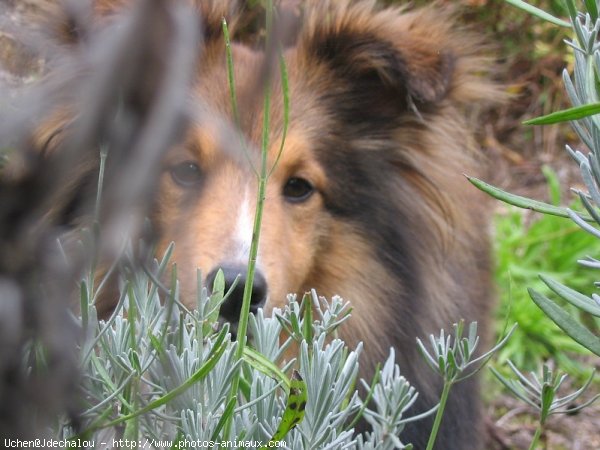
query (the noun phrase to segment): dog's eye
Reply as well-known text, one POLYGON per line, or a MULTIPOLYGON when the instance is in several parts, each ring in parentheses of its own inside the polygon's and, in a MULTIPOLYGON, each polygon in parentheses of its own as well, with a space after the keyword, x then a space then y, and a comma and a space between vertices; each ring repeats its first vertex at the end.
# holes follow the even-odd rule
POLYGON ((181 186, 186 187, 191 187, 199 184, 202 179, 202 173, 199 166, 195 163, 190 161, 186 161, 170 167, 170 171, 171 175, 174 181, 181 186))
POLYGON ((290 177, 287 181, 283 188, 283 194, 288 202, 301 202, 306 200, 314 193, 314 188, 310 182, 302 178, 296 177, 290 177))

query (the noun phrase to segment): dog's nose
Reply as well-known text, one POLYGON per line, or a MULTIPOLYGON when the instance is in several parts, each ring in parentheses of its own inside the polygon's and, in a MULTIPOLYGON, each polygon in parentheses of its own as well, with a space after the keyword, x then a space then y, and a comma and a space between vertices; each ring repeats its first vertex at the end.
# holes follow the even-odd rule
MULTIPOLYGON (((243 266, 221 266, 220 268, 223 272, 225 285, 225 293, 230 292, 220 309, 220 315, 228 321, 234 323, 238 322, 243 300, 244 287, 246 282, 247 267, 243 266), (236 286, 231 289, 236 279, 237 281, 236 286)), ((262 273, 258 270, 255 271, 250 303, 250 311, 254 313, 265 303, 267 294, 267 283, 262 273)), ((207 287, 211 289, 219 268, 217 268, 210 272, 207 278, 207 287)))

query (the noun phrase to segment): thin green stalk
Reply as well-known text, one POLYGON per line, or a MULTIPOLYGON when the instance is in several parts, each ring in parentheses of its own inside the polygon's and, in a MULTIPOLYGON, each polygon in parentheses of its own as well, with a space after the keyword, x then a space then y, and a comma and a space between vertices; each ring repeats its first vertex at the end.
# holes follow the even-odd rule
MULTIPOLYGON (((270 106, 270 89, 267 85, 265 92, 264 105, 263 132, 261 150, 261 167, 258 181, 257 198, 257 204, 254 221, 251 245, 249 255, 247 276, 244 290, 243 299, 237 331, 237 344, 235 356, 236 361, 242 358, 246 342, 247 329, 249 317, 252 291, 257 259, 259 240, 265 197, 267 177, 267 159, 270 106)), ((240 374, 239 370, 234 373, 232 380, 232 385, 229 399, 236 396, 239 388, 240 374)), ((226 440, 229 434, 232 421, 230 417, 225 426, 223 438, 226 440)))
POLYGON ((261 149, 261 165, 257 193, 257 206, 255 216, 248 262, 248 271, 247 278, 244 290, 242 308, 239 321, 238 330, 238 335, 244 338, 238 346, 236 353, 236 359, 242 359, 249 315, 251 297, 256 266, 261 225, 266 191, 267 175, 268 137, 269 132, 270 100, 271 94, 269 86, 265 88, 264 107, 263 130, 261 149))
MULTIPOLYGON (((138 441, 140 429, 139 417, 136 416, 125 422, 124 438, 134 442, 138 441)), ((131 398, 131 408, 130 413, 136 410, 138 406, 138 398, 140 386, 140 376, 136 376, 132 379, 130 396, 131 398)))
POLYGON ((234 121, 237 128, 237 134, 240 141, 240 147, 243 151, 251 168, 258 177, 258 174, 249 155, 241 129, 241 122, 237 100, 237 96, 235 84, 233 57, 231 45, 231 40, 227 23, 224 17, 222 19, 222 28, 225 42, 226 54, 226 60, 228 80, 228 86, 230 93, 230 99, 234 121))
POLYGON ((445 380, 440 400, 440 402, 434 421, 433 427, 427 445, 426 450, 432 450, 440 427, 445 408, 446 403, 448 398, 450 389, 453 383, 454 382, 445 380))
POLYGON ((93 242, 93 254, 90 260, 90 265, 87 277, 87 283, 82 282, 81 286, 80 307, 83 331, 84 336, 88 336, 89 314, 90 306, 94 303, 95 291, 96 269, 98 253, 99 235, 100 208, 102 196, 104 176, 107 156, 107 149, 103 146, 100 151, 99 171, 96 196, 94 210, 94 220, 92 224, 91 235, 93 242))
POLYGON ((269 172, 268 176, 269 178, 278 165, 280 159, 283 152, 284 147, 287 135, 289 120, 290 101, 289 96, 289 80, 286 63, 282 51, 279 60, 281 82, 282 86, 283 104, 283 111, 284 115, 283 120, 283 127, 280 147, 274 163, 269 172))
POLYGON ((529 450, 534 450, 536 449, 543 430, 543 426, 541 423, 536 429, 535 433, 532 440, 529 450))
POLYGON ((358 421, 363 417, 364 413, 372 399, 376 386, 380 379, 381 375, 381 365, 382 364, 378 363, 375 369, 375 374, 366 396, 359 410, 354 418, 347 427, 347 429, 354 428, 358 421))
POLYGON ((102 197, 104 176, 106 163, 107 153, 107 149, 103 146, 100 151, 100 161, 98 181, 94 213, 94 218, 95 222, 99 222, 100 216, 101 201, 102 197))
MULTIPOLYGON (((240 121, 235 84, 234 70, 230 36, 226 20, 223 16, 222 21, 222 28, 225 42, 227 67, 228 81, 228 85, 230 93, 230 98, 234 120, 239 129, 240 125, 240 121)), ((240 131, 237 135, 241 138, 241 146, 245 145, 240 131)))
POLYGON ((127 319, 129 323, 130 329, 129 338, 129 342, 132 353, 136 351, 137 347, 136 325, 138 313, 136 299, 134 293, 133 285, 129 284, 128 299, 127 319))
MULTIPOLYGON (((253 284, 256 268, 260 234, 268 176, 267 169, 270 121, 271 90, 267 80, 265 87, 263 109, 263 120, 261 150, 261 166, 258 174, 257 203, 253 227, 252 237, 248 260, 248 267, 237 331, 237 345, 234 360, 239 361, 243 356, 247 338, 247 331, 250 309, 253 284)), ((230 393, 227 400, 228 405, 237 395, 239 389, 241 366, 233 375, 230 393)), ((228 70, 230 74, 230 91, 232 95, 232 101, 235 101, 235 93, 233 83, 233 62, 230 46, 228 50, 228 70)), ((273 6, 272 1, 267 1, 267 40, 270 36, 273 6)), ((223 433, 223 439, 227 439, 231 430, 233 415, 231 414, 225 422, 223 433)), ((226 32, 226 24, 223 31, 226 32)), ((234 106, 234 112, 238 106, 234 106)))

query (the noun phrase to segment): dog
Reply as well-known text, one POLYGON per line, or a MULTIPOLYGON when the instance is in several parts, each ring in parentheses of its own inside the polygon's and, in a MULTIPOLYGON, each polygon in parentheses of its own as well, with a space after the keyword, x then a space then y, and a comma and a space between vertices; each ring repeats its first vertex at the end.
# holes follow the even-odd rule
MULTIPOLYGON (((480 107, 498 97, 498 90, 484 75, 489 61, 481 55, 481 40, 459 27, 451 14, 432 7, 411 12, 401 8, 380 9, 372 0, 306 0, 296 37, 283 51, 289 86, 289 124, 283 150, 279 156, 285 120, 281 77, 277 71, 270 71, 271 107, 267 167, 275 167, 267 183, 251 309, 263 308, 268 312, 285 304, 287 293, 301 294, 313 288, 324 297, 339 295, 351 303, 354 318, 340 329, 340 336, 351 346, 364 342, 360 375, 369 379, 377 362, 384 361, 393 346, 402 372, 420 394, 412 412, 420 413, 436 405, 441 391, 441 378, 432 372, 418 352, 415 341, 461 320, 476 321, 485 335, 492 301, 486 200, 466 180, 462 173, 477 174, 483 170, 472 119, 480 107)), ((200 103, 213 119, 191 125, 182 142, 168 151, 161 166, 151 216, 160 254, 172 241, 176 243, 172 259, 178 266, 182 299, 193 308, 197 287, 196 272, 199 268, 209 286, 218 269, 223 269, 227 285, 244 283, 251 242, 258 182, 251 166, 257 167, 263 118, 260 76, 264 78, 269 52, 234 38, 231 49, 240 117, 235 117, 232 104, 221 16, 235 24, 238 10, 233 1, 197 1, 203 19, 204 39, 191 99, 200 103), (222 138, 225 125, 238 126, 247 152, 232 152, 228 146, 236 137, 222 138)), ((453 450, 479 450, 483 447, 482 409, 475 377, 452 389, 438 438, 441 448, 453 450)), ((433 423, 431 418, 409 424, 400 438, 424 449, 433 423)), ((235 324, 241 307, 242 290, 236 288, 221 311, 225 319, 235 324)), ((129 3, 122 1, 97 1, 96 13, 108 18, 129 3)))

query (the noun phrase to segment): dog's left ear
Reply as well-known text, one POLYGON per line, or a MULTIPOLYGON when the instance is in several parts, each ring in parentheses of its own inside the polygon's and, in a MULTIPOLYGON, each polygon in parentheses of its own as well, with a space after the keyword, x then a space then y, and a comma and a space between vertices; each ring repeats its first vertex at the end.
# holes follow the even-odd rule
MULTIPOLYGON (((52 37, 61 44, 76 44, 85 38, 86 28, 93 24, 102 25, 136 6, 137 0, 64 0, 48 7, 50 15, 46 20, 52 37)), ((241 17, 241 6, 239 0, 183 0, 189 6, 195 9, 201 21, 202 32, 205 45, 223 40, 222 22, 224 18, 227 22, 230 34, 234 34, 241 17)), ((153 8, 157 10, 162 7, 163 0, 156 0, 153 8)))
MULTIPOLYGON (((367 0, 352 3, 344 0, 309 1, 305 11, 305 25, 298 41, 299 55, 309 61, 319 60, 326 64, 338 79, 346 80, 379 79, 386 91, 391 90, 408 96, 417 104, 435 103, 445 98, 451 86, 456 62, 456 56, 449 40, 452 33, 444 19, 449 19, 448 14, 434 14, 433 9, 412 13, 404 13, 399 9, 377 10, 373 1, 367 0)), ((373 87, 372 81, 368 86, 373 87)))

